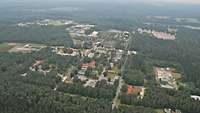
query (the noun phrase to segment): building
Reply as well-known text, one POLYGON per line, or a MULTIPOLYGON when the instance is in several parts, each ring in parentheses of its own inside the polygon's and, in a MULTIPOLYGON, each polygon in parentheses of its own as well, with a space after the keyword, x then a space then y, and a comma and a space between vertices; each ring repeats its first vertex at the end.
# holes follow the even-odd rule
POLYGON ((57 48, 53 48, 55 49, 51 51, 56 52, 56 54, 63 56, 78 56, 79 54, 78 50, 76 49, 70 48, 58 47, 60 48, 56 47, 57 48))
POLYGON ((143 99, 145 91, 145 88, 142 86, 136 86, 128 85, 127 92, 127 94, 132 94, 139 95, 138 98, 143 99))
POLYGON ((85 75, 86 69, 82 69, 78 71, 78 75, 85 75))
POLYGON ((141 88, 130 85, 128 85, 127 94, 138 94, 143 90, 141 88))
POLYGON ((136 55, 138 53, 135 51, 128 51, 128 55, 136 55))
MULTIPOLYGON (((156 31, 154 30, 150 30, 146 29, 138 28, 138 32, 141 34, 145 33, 153 35, 155 38, 165 40, 175 40, 176 39, 176 35, 173 35, 169 33, 156 31)), ((171 30, 173 29, 169 29, 167 30, 171 30)))
POLYGON ((178 86, 176 80, 173 75, 172 69, 168 68, 155 68, 156 81, 157 80, 159 82, 161 87, 170 89, 174 89, 178 90, 178 86))
POLYGON ((36 60, 36 62, 31 66, 28 68, 32 71, 37 71, 37 69, 41 69, 41 65, 45 62, 42 60, 36 60))
POLYGON ((91 37, 97 38, 95 37, 97 37, 99 33, 97 31, 93 31, 95 32, 91 33, 91 37))
POLYGON ((82 54, 84 56, 88 56, 91 52, 91 50, 89 49, 87 49, 83 51, 82 54))
POLYGON ((115 56, 113 58, 114 61, 117 62, 120 60, 121 60, 122 56, 124 51, 122 50, 116 50, 115 56))
POLYGON ((175 111, 171 109, 166 109, 165 107, 164 112, 167 113, 181 113, 181 111, 176 109, 175 111))
POLYGON ((200 96, 195 95, 191 95, 191 98, 197 101, 200 101, 200 96))
POLYGON ((44 63, 44 61, 42 60, 37 60, 32 66, 32 67, 36 67, 44 63))
POLYGON ((96 49, 95 47, 95 52, 101 54, 106 54, 107 52, 106 48, 102 47, 97 47, 96 49))
POLYGON ((171 72, 168 68, 164 69, 166 68, 156 68, 155 70, 156 78, 159 82, 159 80, 162 81, 166 81, 167 82, 173 79, 173 77, 171 72))
POLYGON ((96 61, 92 61, 89 63, 82 64, 82 69, 95 68, 96 68, 96 61))
POLYGON ((86 87, 95 87, 98 80, 89 79, 84 85, 86 87))
POLYGON ((82 75, 78 75, 78 79, 80 79, 82 81, 86 81, 88 78, 87 77, 82 75))

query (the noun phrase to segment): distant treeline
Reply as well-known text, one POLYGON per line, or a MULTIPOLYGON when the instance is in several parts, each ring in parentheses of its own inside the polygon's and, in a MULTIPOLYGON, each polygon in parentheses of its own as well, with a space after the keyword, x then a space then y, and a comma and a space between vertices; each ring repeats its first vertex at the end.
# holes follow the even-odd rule
POLYGON ((61 27, 45 26, 37 26, 35 25, 27 27, 19 27, 16 25, 10 25, 8 24, 7 26, 5 25, 0 26, 0 42, 11 42, 28 43, 35 43, 51 45, 58 45, 73 46, 73 42, 65 29, 66 29, 65 27, 61 27))

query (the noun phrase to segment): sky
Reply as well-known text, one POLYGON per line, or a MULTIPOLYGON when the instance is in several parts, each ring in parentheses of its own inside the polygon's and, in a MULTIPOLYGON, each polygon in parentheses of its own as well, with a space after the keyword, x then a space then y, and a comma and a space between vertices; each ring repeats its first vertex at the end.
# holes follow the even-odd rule
MULTIPOLYGON (((121 3, 125 2, 123 3, 130 2, 136 2, 151 3, 171 3, 186 4, 199 4, 200 6, 200 0, 95 0, 98 1, 112 1, 123 2, 121 3)), ((96 1, 94 0, 89 0, 92 1, 96 1)), ((85 0, 80 0, 83 1, 85 0)))
POLYGON ((62 1, 85 1, 96 2, 94 1, 103 2, 119 2, 123 3, 136 2, 151 3, 171 3, 186 4, 200 4, 200 0, 0 0, 1 1, 13 1, 18 2, 27 1, 25 2, 30 1, 53 1, 57 2, 62 1))
MULTIPOLYGON (((151 1, 155 2, 166 3, 176 3, 189 4, 187 3, 192 4, 200 4, 200 0, 141 0, 139 1, 149 2, 153 2, 151 1)), ((136 1, 134 0, 128 0, 131 1, 136 1)))

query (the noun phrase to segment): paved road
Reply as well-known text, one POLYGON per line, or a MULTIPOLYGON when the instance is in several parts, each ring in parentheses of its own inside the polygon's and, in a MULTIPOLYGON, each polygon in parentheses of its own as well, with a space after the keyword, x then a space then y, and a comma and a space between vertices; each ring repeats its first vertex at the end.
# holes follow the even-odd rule
POLYGON ((113 100, 112 106, 112 110, 116 108, 118 108, 118 104, 120 104, 116 101, 118 101, 119 95, 121 92, 122 87, 124 83, 123 77, 124 73, 123 74, 127 61, 128 61, 128 57, 127 52, 128 54, 127 50, 128 52, 129 43, 131 43, 132 37, 130 38, 129 39, 127 42, 124 54, 125 54, 126 57, 124 62, 121 68, 121 75, 119 79, 119 84, 117 88, 116 95, 113 100))
POLYGON ((112 110, 115 108, 118 108, 118 102, 117 101, 120 93, 123 85, 123 80, 121 76, 119 79, 119 85, 118 85, 115 98, 113 99, 112 110))

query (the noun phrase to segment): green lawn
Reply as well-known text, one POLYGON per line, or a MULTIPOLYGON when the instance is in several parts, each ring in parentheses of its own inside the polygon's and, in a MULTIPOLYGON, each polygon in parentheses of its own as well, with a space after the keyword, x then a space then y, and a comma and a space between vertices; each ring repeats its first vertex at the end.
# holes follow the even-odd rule
POLYGON ((166 113, 161 109, 156 109, 155 111, 158 113, 166 113))

